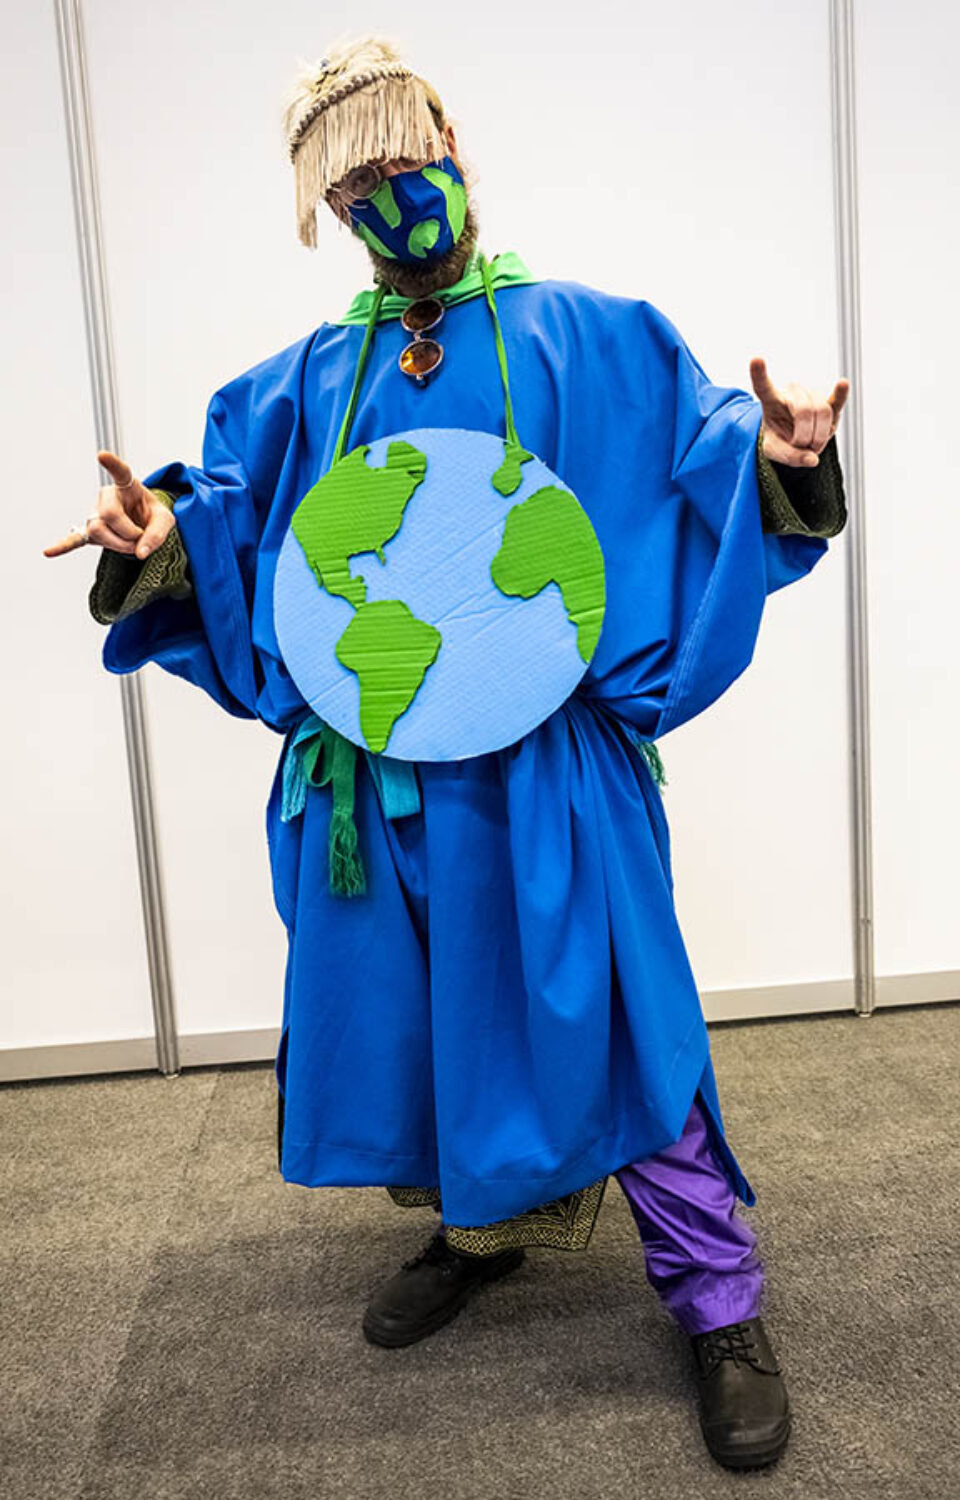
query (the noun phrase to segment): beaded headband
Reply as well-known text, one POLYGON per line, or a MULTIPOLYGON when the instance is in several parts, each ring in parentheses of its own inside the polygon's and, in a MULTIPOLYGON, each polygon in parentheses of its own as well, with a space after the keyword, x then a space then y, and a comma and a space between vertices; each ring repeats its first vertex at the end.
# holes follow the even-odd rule
POLYGON ((301 242, 314 249, 317 242, 316 209, 331 187, 350 171, 365 162, 405 157, 415 161, 440 160, 446 149, 442 134, 443 110, 435 91, 404 64, 390 44, 379 39, 368 39, 331 52, 301 73, 288 100, 283 121, 289 157, 295 169, 298 231, 301 242))

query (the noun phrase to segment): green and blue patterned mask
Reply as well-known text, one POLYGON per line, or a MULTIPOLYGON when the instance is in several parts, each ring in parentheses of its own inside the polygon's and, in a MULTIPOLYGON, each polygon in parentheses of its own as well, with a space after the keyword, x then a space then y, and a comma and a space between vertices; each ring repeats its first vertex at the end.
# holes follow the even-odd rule
POLYGON ((455 245, 463 230, 466 213, 466 192, 461 174, 450 156, 445 156, 441 162, 383 178, 372 195, 351 205, 349 211, 354 230, 370 248, 385 257, 408 263, 425 263, 441 257, 455 245))

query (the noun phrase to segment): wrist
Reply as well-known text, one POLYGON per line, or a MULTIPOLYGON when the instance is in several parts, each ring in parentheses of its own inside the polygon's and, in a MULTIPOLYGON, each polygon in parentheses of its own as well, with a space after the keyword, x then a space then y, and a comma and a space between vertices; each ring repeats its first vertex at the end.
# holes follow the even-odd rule
POLYGON ((173 513, 175 504, 176 497, 168 492, 158 489, 150 489, 148 492, 154 501, 162 504, 173 513))

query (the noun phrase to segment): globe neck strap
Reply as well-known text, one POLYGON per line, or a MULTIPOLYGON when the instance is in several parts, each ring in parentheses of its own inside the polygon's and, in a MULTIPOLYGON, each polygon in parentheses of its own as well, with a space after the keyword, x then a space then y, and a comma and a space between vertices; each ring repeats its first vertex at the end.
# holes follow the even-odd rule
MULTIPOLYGON (((507 357, 497 309, 492 276, 486 258, 480 253, 478 260, 487 304, 492 318, 498 365, 503 390, 505 439, 508 450, 523 451, 517 433, 510 390, 507 357)), ((345 455, 382 302, 387 291, 385 284, 380 283, 376 289, 358 359, 347 407, 334 450, 332 464, 337 464, 345 455)))
POLYGON ((337 439, 332 462, 337 463, 344 455, 358 400, 360 389, 372 342, 380 307, 386 292, 386 287, 382 282, 377 287, 371 307, 370 317, 366 328, 359 355, 347 408, 337 439))
POLYGON ((497 311, 493 283, 489 266, 483 254, 479 258, 479 266, 483 280, 486 300, 492 317, 497 356, 504 397, 504 410, 505 434, 508 448, 521 448, 515 424, 509 382, 508 365, 502 331, 497 311))

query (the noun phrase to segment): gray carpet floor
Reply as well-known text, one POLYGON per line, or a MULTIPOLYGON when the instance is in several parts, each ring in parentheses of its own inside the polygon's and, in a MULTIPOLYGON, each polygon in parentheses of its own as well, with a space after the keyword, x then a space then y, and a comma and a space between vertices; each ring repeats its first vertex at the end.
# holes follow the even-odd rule
POLYGON ((952 1500, 960 1495, 960 1006, 714 1028, 713 1048, 729 1137, 759 1197, 752 1211, 769 1274, 764 1318, 783 1362, 796 1415, 791 1445, 775 1468, 738 1475, 717 1467, 701 1445, 687 1344, 646 1285, 638 1237, 618 1185, 611 1181, 591 1248, 583 1255, 532 1252, 516 1274, 478 1294, 448 1328, 408 1350, 382 1351, 364 1343, 358 1325, 367 1294, 434 1230, 431 1211, 397 1209, 382 1189, 306 1189, 282 1183, 274 1163, 274 1083, 270 1067, 194 1071, 172 1081, 145 1075, 10 1086, 0 1092, 2 1155, 0 1491, 7 1500, 447 1500, 694 1500, 753 1492, 784 1500, 952 1500))

